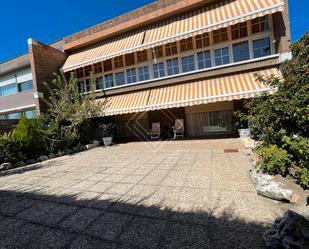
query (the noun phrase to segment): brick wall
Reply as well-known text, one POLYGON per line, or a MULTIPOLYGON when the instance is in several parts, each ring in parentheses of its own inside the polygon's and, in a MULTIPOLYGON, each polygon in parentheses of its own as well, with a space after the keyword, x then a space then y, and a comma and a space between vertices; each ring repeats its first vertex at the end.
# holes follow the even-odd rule
POLYGON ((60 67, 62 66, 65 61, 67 57, 65 53, 52 47, 38 42, 30 39, 29 44, 29 53, 32 72, 33 78, 33 83, 34 89, 38 92, 43 93, 44 98, 40 98, 36 99, 36 107, 38 114, 46 109, 46 102, 43 100, 48 97, 49 93, 48 87, 45 85, 52 81, 54 72, 58 72, 60 67))
POLYGON ((284 0, 284 10, 281 12, 277 12, 273 14, 274 33, 276 41, 275 45, 276 53, 285 53, 290 51, 289 47, 291 43, 290 24, 289 15, 288 4, 288 0, 284 0))

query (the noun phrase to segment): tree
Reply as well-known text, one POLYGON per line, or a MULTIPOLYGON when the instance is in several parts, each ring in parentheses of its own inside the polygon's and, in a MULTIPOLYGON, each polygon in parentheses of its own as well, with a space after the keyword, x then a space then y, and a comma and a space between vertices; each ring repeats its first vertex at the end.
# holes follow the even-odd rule
POLYGON ((66 76, 61 70, 59 74, 54 74, 54 79, 52 82, 51 87, 49 87, 50 95, 47 101, 48 111, 41 118, 41 133, 48 143, 47 147, 50 147, 50 151, 53 151, 70 147, 73 143, 79 140, 79 131, 82 125, 87 120, 99 116, 103 109, 104 101, 95 101, 95 92, 94 92, 96 80, 93 74, 91 72, 90 81, 90 90, 85 93, 80 93, 78 87, 78 82, 73 72, 66 76))
POLYGON ((305 186, 309 186, 309 176, 308 172, 309 168, 309 110, 309 31, 298 41, 291 45, 292 59, 282 64, 281 69, 284 79, 280 79, 273 76, 268 77, 262 76, 257 76, 259 80, 265 84, 269 84, 276 89, 275 93, 271 95, 264 94, 263 96, 253 98, 245 107, 248 114, 249 127, 254 137, 262 142, 260 146, 269 148, 273 145, 285 150, 292 156, 292 165, 286 165, 288 168, 292 166, 298 169, 299 179, 308 179, 308 182, 300 182, 305 186), (305 177, 301 174, 308 174, 308 177, 305 177))

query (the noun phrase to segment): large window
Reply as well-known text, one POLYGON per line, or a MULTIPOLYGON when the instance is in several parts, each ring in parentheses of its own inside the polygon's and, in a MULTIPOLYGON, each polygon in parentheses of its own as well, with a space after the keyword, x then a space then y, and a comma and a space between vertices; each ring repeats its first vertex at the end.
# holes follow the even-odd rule
POLYGON ((85 92, 84 83, 83 81, 79 81, 78 83, 77 81, 78 91, 80 93, 84 93, 85 92))
POLYGON ((90 74, 93 70, 92 69, 92 65, 87 65, 89 66, 85 66, 85 75, 86 77, 90 75, 90 74))
POLYGON ((246 42, 242 42, 233 44, 233 61, 236 62, 237 62, 245 60, 249 60, 250 56, 249 51, 249 45, 248 41, 244 41, 246 42))
POLYGON ((29 111, 25 111, 24 114, 28 119, 32 119, 36 118, 36 111, 34 110, 27 110, 29 111))
POLYGON ((128 85, 129 83, 133 83, 137 81, 136 70, 135 68, 130 68, 132 69, 128 69, 126 70, 127 80, 128 85))
POLYGON ((177 42, 173 42, 171 43, 167 43, 165 46, 165 50, 166 56, 170 56, 178 54, 177 53, 177 42))
POLYGON ((114 58, 114 66, 115 68, 119 68, 124 66, 123 56, 121 55, 122 56, 118 56, 114 58))
POLYGON ((162 46, 156 46, 158 47, 154 47, 152 50, 152 53, 153 59, 157 59, 158 58, 163 57, 163 50, 162 46))
POLYGON ((148 66, 142 66, 144 67, 139 67, 138 70, 138 75, 139 81, 144 81, 149 79, 149 73, 148 66))
POLYGON ((198 65, 198 69, 210 68, 212 66, 211 59, 211 54, 210 50, 206 50, 208 51, 199 52, 197 55, 198 65))
POLYGON ((97 62, 99 63, 95 63, 94 66, 94 73, 101 73, 103 71, 102 64, 101 62, 97 62))
POLYGON ((77 78, 81 78, 84 77, 84 73, 83 68, 77 68, 76 71, 76 76, 77 78))
POLYGON ((251 20, 251 29, 253 34, 269 30, 269 20, 267 14, 266 16, 260 17, 254 18, 256 19, 251 20))
POLYGON ((236 24, 231 27, 232 37, 233 40, 242 38, 247 36, 248 35, 247 26, 247 22, 242 22, 244 23, 240 23, 236 24))
POLYGON ((194 55, 189 55, 191 56, 182 57, 181 60, 182 68, 182 72, 187 72, 195 70, 194 59, 194 55))
POLYGON ((126 66, 130 66, 135 64, 135 54, 133 53, 129 53, 131 54, 125 54, 125 62, 126 66))
POLYGON ((117 86, 124 85, 125 83, 125 73, 123 72, 119 72, 115 74, 115 78, 116 84, 117 86))
POLYGON ((153 74, 154 78, 164 77, 165 76, 164 69, 164 64, 162 61, 161 63, 153 64, 153 74))
POLYGON ((91 84, 90 79, 86 79, 85 84, 85 86, 86 92, 90 92, 92 88, 91 84))
POLYGON ((143 50, 141 51, 137 51, 137 62, 140 62, 138 63, 142 62, 147 61, 148 57, 147 54, 147 50, 143 50))
POLYGON ((197 49, 206 47, 210 45, 209 33, 204 33, 200 35, 197 35, 196 38, 196 47, 197 49))
POLYGON ((187 51, 193 49, 193 39, 192 37, 188 37, 190 38, 180 40, 180 46, 181 52, 187 51))
POLYGON ((15 112, 17 113, 13 113, 7 114, 7 119, 20 119, 21 115, 21 112, 15 112))
POLYGON ((96 90, 97 90, 103 89, 103 77, 100 77, 96 78, 96 90))
POLYGON ((227 47, 223 47, 225 48, 222 48, 214 50, 215 61, 215 65, 217 66, 225 64, 228 64, 230 62, 229 57, 229 48, 227 47))
POLYGON ((170 75, 178 74, 179 72, 179 67, 178 58, 175 58, 167 60, 167 74, 170 75))
POLYGON ((11 84, 0 87, 0 96, 7 96, 17 93, 17 91, 16 84, 14 83, 12 84, 11 84))
POLYGON ((33 89, 33 85, 32 81, 26 81, 28 82, 23 82, 18 84, 18 91, 21 92, 27 91, 33 89))
POLYGON ((213 39, 214 43, 218 43, 223 42, 228 40, 228 29, 226 28, 222 28, 218 30, 214 30, 213 33, 213 39))
POLYGON ((270 43, 270 38, 268 37, 260 39, 258 39, 253 41, 253 54, 254 58, 257 58, 269 55, 271 54, 270 43))
POLYGON ((105 88, 109 88, 114 86, 113 78, 113 74, 108 74, 104 76, 105 86, 105 88))
POLYGON ((109 59, 103 62, 104 71, 106 71, 104 72, 111 71, 113 69, 112 65, 112 61, 113 60, 109 59))

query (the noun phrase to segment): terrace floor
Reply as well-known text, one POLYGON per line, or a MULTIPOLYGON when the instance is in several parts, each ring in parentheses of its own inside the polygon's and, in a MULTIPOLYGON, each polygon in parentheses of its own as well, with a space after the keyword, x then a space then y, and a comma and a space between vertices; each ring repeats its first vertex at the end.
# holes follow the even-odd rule
POLYGON ((100 147, 91 150, 46 161, 35 165, 6 172, 0 174, 0 248, 70 248, 74 249, 95 248, 154 248, 161 249, 165 248, 190 249, 216 248, 220 249, 263 248, 262 234, 284 210, 280 204, 257 195, 249 176, 250 159, 239 139, 171 141, 167 142, 135 142, 117 145, 108 148, 100 147), (225 153, 223 149, 238 149, 239 152, 225 153))

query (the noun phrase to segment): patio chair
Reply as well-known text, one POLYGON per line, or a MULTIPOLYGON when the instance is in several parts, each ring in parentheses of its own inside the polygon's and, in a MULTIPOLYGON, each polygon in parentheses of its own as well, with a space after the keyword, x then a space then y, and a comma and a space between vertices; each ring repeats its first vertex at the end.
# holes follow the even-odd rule
POLYGON ((149 133, 150 135, 150 139, 158 139, 159 141, 160 137, 160 123, 158 122, 156 123, 152 123, 152 128, 149 133))
POLYGON ((179 137, 183 138, 184 136, 184 123, 183 119, 176 119, 175 122, 175 126, 171 127, 173 128, 174 135, 174 139, 177 139, 175 138, 179 137))

